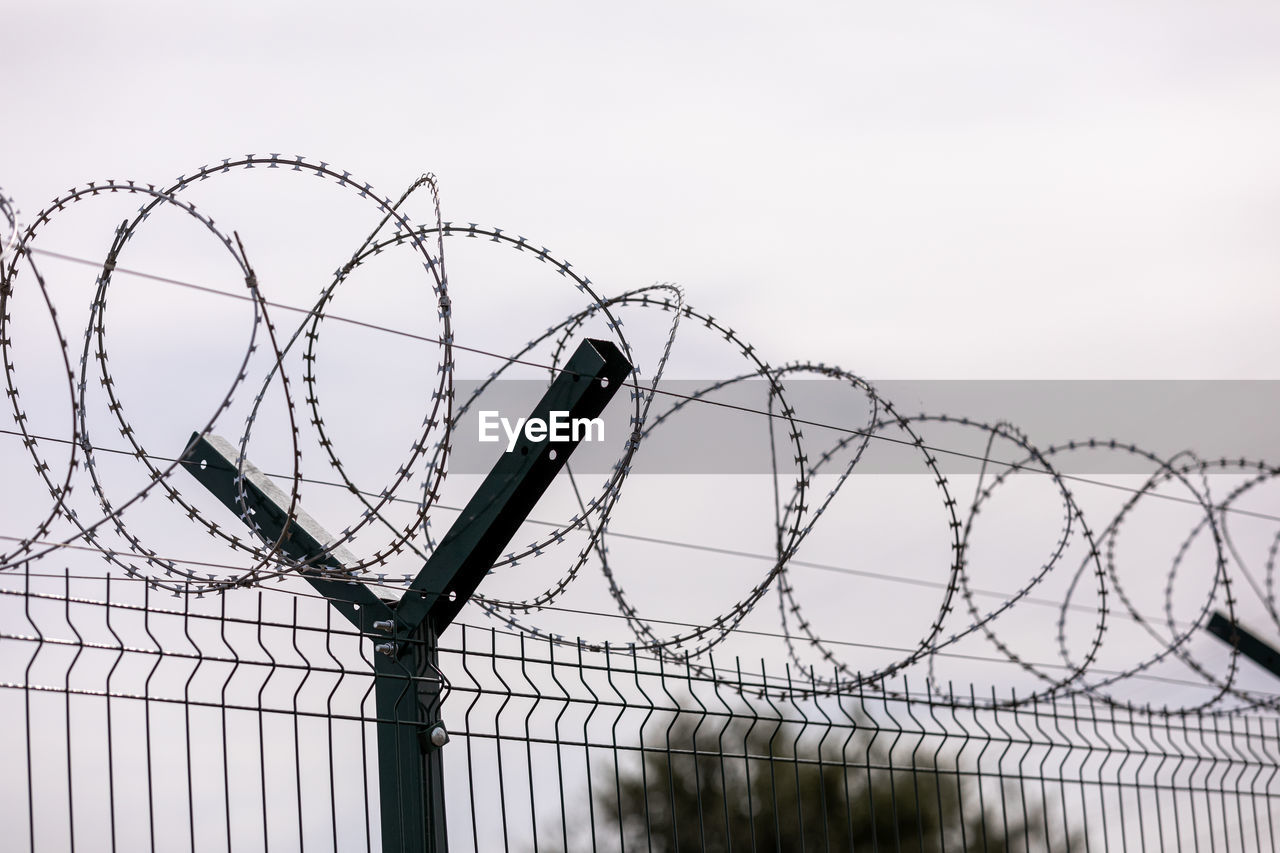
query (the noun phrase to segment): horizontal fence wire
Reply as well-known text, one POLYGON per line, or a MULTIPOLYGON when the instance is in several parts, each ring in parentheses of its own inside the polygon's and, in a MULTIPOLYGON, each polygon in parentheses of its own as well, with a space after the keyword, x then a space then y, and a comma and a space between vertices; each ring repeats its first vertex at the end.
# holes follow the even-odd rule
MULTIPOLYGON (((915 692, 903 681, 825 696, 811 675, 744 664, 687 667, 625 647, 597 651, 460 624, 440 640, 439 669, 413 678, 443 686, 446 813, 450 849, 463 851, 1030 850, 1268 850, 1276 847, 1280 759, 1280 720, 1263 714, 1143 714, 1079 695, 1029 705, 1013 704, 1014 696, 915 692)), ((328 602, 264 587, 202 598, 170 596, 126 579, 9 574, 0 589, 0 736, 5 772, 0 814, 8 850, 60 850, 381 850, 372 642, 333 617, 328 602)))

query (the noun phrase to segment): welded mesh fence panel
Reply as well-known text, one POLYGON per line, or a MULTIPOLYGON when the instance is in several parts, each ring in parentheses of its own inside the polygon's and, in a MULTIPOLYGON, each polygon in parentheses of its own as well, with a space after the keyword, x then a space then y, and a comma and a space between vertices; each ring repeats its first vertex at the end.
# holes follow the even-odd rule
POLYGON ((769 672, 673 667, 622 650, 589 655, 472 628, 446 653, 466 675, 452 678, 451 725, 462 724, 466 765, 471 802, 453 812, 471 821, 469 827, 450 826, 457 850, 942 850, 1275 849, 1278 721, 1260 717, 1140 714, 1079 698, 1025 707, 1011 704, 1013 696, 930 697, 910 694, 902 683, 881 692, 807 698, 805 680, 769 672))
POLYGON ((6 575, 0 602, 2 625, 0 717, 3 721, 3 823, 13 850, 130 850, 377 849, 376 751, 370 738, 372 669, 363 661, 360 640, 324 601, 255 590, 240 595, 182 599, 169 597, 134 581, 6 575))
MULTIPOLYGON (((905 685, 815 698, 794 672, 673 665, 623 648, 592 651, 460 625, 444 637, 440 666, 447 682, 443 716, 453 738, 444 748, 448 833, 452 850, 720 850, 1275 850, 1279 828, 1280 724, 1271 716, 1139 714, 1080 697, 1027 706, 1012 704, 1016 696, 911 694, 905 685)), ((340 622, 324 599, 257 589, 201 598, 165 596, 134 580, 10 574, 0 596, 0 702, 5 850, 381 850, 371 643, 340 622)))

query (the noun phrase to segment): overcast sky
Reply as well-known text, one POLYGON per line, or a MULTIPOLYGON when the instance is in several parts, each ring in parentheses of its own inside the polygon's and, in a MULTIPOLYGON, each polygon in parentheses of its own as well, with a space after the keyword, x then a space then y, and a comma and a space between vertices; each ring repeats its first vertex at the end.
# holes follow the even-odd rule
MULTIPOLYGON (((0 183, 29 218, 60 191, 104 177, 164 183, 203 164, 246 153, 299 153, 335 164, 393 197, 424 170, 438 175, 445 219, 498 226, 551 248, 609 294, 661 280, 681 283, 691 304, 735 327, 768 361, 825 360, 871 378, 1279 378, 1280 160, 1280 10, 1273 3, 1156 3, 788 3, 485 3, 9 3, 0 40, 0 78, 8 114, 0 141, 0 183)), ((112 321, 152 330, 114 363, 168 371, 175 383, 213 358, 204 350, 184 361, 190 329, 217 320, 149 297, 112 321)), ((515 351, 527 336, 490 282, 468 277, 464 264, 450 269, 458 339, 515 351)), ((277 247, 253 241, 255 216, 295 233, 341 234, 348 254, 362 235, 320 208, 280 211, 265 202, 218 222, 244 231, 252 258, 268 258, 277 247)), ((837 524, 820 558, 905 572, 898 526, 880 556, 837 524)), ((209 283, 226 272, 151 244, 156 271, 209 283)), ((51 230, 40 247, 99 258, 107 231, 51 230)), ((696 513, 677 507, 678 519, 647 518, 646 532, 711 540, 696 513)), ((272 297, 291 285, 314 295, 314 279, 263 278, 272 297)), ((359 383, 353 393, 378 394, 385 376, 359 383)), ((946 562, 913 572, 940 579, 946 562)), ((913 623, 899 641, 910 646, 920 626, 913 623)), ((716 544, 744 541, 730 530, 716 544)))
POLYGON ((0 182, 30 215, 67 187, 106 176, 163 182, 206 162, 245 152, 301 153, 340 165, 392 195, 424 170, 440 177, 446 219, 498 224, 549 245, 611 292, 661 279, 682 283, 694 305, 727 318, 775 359, 830 360, 877 378, 1028 377, 1276 378, 1280 337, 1273 334, 1280 253, 1273 236, 1280 213, 1279 9, 1266 2, 829 4, 687 3, 218 3, 12 3, 6 11, 0 69, 9 119, 0 142, 0 182))

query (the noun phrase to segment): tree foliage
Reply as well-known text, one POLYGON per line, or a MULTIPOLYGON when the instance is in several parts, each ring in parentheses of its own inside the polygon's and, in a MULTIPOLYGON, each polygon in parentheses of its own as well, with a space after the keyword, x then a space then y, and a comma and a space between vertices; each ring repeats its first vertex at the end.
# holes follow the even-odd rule
POLYGON ((734 718, 711 726, 693 714, 676 715, 634 763, 622 762, 594 792, 595 807, 625 850, 694 852, 885 850, 919 853, 930 851, 1074 850, 1083 842, 1019 782, 979 776, 962 767, 934 765, 935 746, 920 749, 919 738, 895 737, 896 731, 868 735, 863 727, 841 744, 825 738, 815 747, 802 746, 802 724, 734 718))

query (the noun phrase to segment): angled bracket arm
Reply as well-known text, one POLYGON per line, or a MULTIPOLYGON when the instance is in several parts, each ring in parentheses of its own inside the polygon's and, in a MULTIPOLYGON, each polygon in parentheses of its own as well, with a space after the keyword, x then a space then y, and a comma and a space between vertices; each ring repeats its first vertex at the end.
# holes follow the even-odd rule
POLYGON ((1280 677, 1280 652, 1238 623, 1234 623, 1219 611, 1215 611, 1212 615, 1206 629, 1228 645, 1236 647, 1239 652, 1275 676, 1280 677))
MULTIPOLYGON (((532 441, 523 433, 514 447, 499 459, 394 608, 397 632, 415 629, 429 619, 437 635, 452 622, 581 441, 579 430, 569 430, 569 439, 532 441)), ((356 579, 345 576, 346 567, 357 561, 341 547, 320 558, 334 538, 298 506, 290 517, 288 496, 246 459, 243 465, 246 523, 267 543, 282 538, 281 549, 296 560, 315 562, 299 573, 364 632, 373 613, 379 621, 390 617, 389 606, 356 579)), ((599 416, 630 373, 631 365, 611 341, 584 340, 527 418, 544 422, 590 420, 599 416)), ((193 434, 183 458, 186 469, 230 509, 240 514, 235 448, 225 439, 193 434)))
MULTIPOLYGON (((396 609, 397 619, 409 627, 429 618, 434 632, 442 633, 455 618, 581 441, 576 430, 570 430, 568 440, 532 441, 523 433, 514 447, 503 454, 438 545, 396 609)), ((632 366, 612 342, 588 339, 581 344, 528 417, 550 425, 554 413, 572 422, 598 417, 627 378, 632 366)))
POLYGON ((346 575, 345 567, 358 561, 341 545, 320 558, 335 539, 300 507, 295 507, 292 517, 288 514, 289 498, 275 483, 248 460, 243 465, 244 514, 238 500, 237 450, 227 441, 218 435, 201 436, 197 432, 192 437, 183 462, 185 468, 220 501, 234 512, 267 543, 273 543, 283 535, 280 548, 288 556, 303 562, 314 561, 299 573, 361 632, 373 631, 372 622, 394 618, 389 605, 362 583, 346 575))
MULTIPOLYGON (((348 571, 358 561, 300 507, 289 513, 289 497, 248 460, 238 470, 236 449, 222 437, 193 434, 182 460, 185 468, 251 528, 258 537, 304 564, 297 572, 362 633, 375 638, 377 652, 373 656, 383 853, 442 853, 447 850, 442 756, 439 748, 449 738, 438 718, 441 695, 441 678, 421 678, 423 670, 438 673, 438 634, 450 625, 580 442, 577 432, 571 429, 569 440, 531 440, 526 432, 497 462, 399 601, 384 600, 348 571)), ((571 421, 598 418, 633 368, 614 344, 606 340, 584 340, 529 416, 553 424, 553 413, 571 421)))

